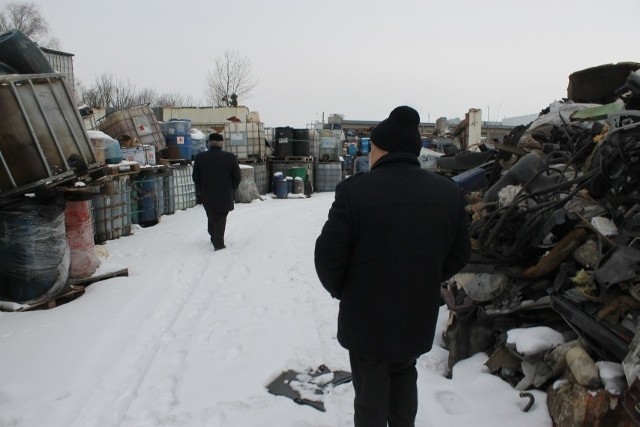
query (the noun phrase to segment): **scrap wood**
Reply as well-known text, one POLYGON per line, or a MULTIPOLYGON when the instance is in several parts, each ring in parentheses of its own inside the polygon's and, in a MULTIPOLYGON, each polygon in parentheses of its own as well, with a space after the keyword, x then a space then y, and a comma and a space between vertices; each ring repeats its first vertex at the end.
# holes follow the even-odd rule
POLYGON ((33 304, 24 304, 19 307, 16 311, 22 312, 23 311, 29 311, 54 308, 66 303, 74 300, 84 294, 85 288, 81 286, 70 286, 69 291, 57 295, 49 299, 33 304))
POLYGON ((128 276, 128 269, 124 268, 116 271, 97 275, 92 276, 85 278, 74 279, 70 279, 71 286, 87 286, 98 281, 100 281, 111 278, 116 277, 124 276, 128 276))

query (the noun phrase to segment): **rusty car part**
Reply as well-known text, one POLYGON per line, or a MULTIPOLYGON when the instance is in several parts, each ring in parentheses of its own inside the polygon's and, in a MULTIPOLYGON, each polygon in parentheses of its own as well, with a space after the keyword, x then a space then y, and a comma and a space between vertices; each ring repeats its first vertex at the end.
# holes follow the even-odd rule
POLYGON ((520 392, 519 395, 522 398, 528 398, 529 402, 527 403, 523 409, 523 412, 528 412, 534 404, 535 402, 535 398, 533 394, 529 392, 520 392))
POLYGON ((625 111, 609 115, 607 120, 611 128, 610 132, 606 140, 600 145, 599 156, 601 175, 604 179, 614 194, 629 194, 637 190, 640 185, 640 111, 625 111))
POLYGON ((562 316, 568 325, 589 344, 590 347, 601 357, 607 360, 611 360, 622 361, 629 350, 629 344, 633 338, 633 334, 623 328, 613 328, 586 312, 582 308, 563 296, 559 295, 551 295, 551 305, 552 309, 562 316))
POLYGON ((530 267, 523 272, 523 277, 530 279, 538 279, 548 274, 557 269, 560 264, 579 246, 586 240, 588 233, 585 228, 580 227, 574 229, 565 235, 537 264, 530 267))

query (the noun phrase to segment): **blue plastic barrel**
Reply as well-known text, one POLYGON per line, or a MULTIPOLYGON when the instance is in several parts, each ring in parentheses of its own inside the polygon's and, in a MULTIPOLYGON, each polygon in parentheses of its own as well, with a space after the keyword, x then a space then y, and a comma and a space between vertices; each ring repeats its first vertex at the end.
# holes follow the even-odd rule
POLYGON ((121 147, 118 141, 114 139, 109 139, 111 140, 105 141, 105 162, 108 164, 117 164, 123 162, 123 157, 121 147))
POLYGON ((370 151, 370 138, 362 138, 360 139, 359 150, 362 155, 367 155, 370 151))
POLYGON ((152 175, 148 175, 144 176, 139 176, 135 178, 135 186, 137 191, 138 203, 138 223, 142 226, 147 226, 154 225, 158 222, 158 218, 156 206, 156 200, 157 196, 156 191, 156 178, 152 175))
POLYGON ((192 156, 191 131, 191 121, 187 119, 172 119, 163 124, 163 131, 165 138, 166 147, 165 152, 165 158, 171 159, 172 158, 177 159, 177 158, 190 160, 192 156))
POLYGON ((282 180, 276 181, 276 197, 279 199, 287 198, 288 192, 288 184, 286 179, 280 179, 282 180))
POLYGON ((271 191, 274 193, 276 193, 276 188, 277 182, 283 180, 284 178, 284 174, 281 172, 277 172, 273 174, 273 175, 271 183, 271 191))

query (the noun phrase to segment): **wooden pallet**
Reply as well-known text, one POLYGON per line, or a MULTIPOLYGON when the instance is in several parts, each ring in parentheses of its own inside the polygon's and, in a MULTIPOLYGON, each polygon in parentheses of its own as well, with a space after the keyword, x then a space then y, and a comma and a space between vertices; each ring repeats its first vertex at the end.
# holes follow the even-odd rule
POLYGON ((115 277, 119 277, 128 276, 128 269, 124 268, 116 271, 93 276, 87 278, 75 279, 69 279, 71 286, 81 286, 86 287, 93 283, 115 277))
POLYGON ((48 300, 38 303, 31 305, 25 305, 18 309, 18 312, 39 310, 48 309, 54 308, 63 304, 67 303, 76 299, 85 293, 85 286, 71 286, 69 290, 63 294, 58 295, 48 300))
POLYGON ((238 161, 240 164, 257 163, 264 163, 264 160, 259 158, 246 158, 242 159, 238 159, 238 161))
POLYGON ((140 163, 131 161, 124 161, 119 164, 111 165, 105 165, 105 175, 110 176, 116 176, 136 174, 140 172, 141 167, 140 163))
POLYGON ((296 162, 303 163, 312 163, 314 159, 312 156, 286 156, 284 157, 271 157, 270 156, 269 161, 276 162, 283 162, 292 163, 296 162))
POLYGON ((166 166, 178 165, 183 166, 187 165, 192 163, 192 160, 184 159, 159 159, 160 164, 166 166))
POLYGON ((124 268, 116 271, 80 279, 69 279, 68 286, 68 290, 62 294, 57 295, 48 300, 30 305, 24 305, 14 311, 28 311, 48 309, 54 308, 74 300, 78 298, 85 293, 85 288, 91 284, 99 281, 115 277, 128 276, 128 269, 124 268))

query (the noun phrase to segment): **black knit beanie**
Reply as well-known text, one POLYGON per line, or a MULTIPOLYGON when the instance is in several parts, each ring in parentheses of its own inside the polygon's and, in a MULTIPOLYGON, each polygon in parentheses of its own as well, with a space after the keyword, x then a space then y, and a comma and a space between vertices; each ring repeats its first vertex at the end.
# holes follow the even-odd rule
POLYGON ((416 110, 407 106, 398 106, 390 114, 388 118, 380 122, 373 130, 370 136, 372 142, 380 149, 390 152, 404 152, 419 155, 421 147, 421 138, 419 129, 420 117, 416 110))

